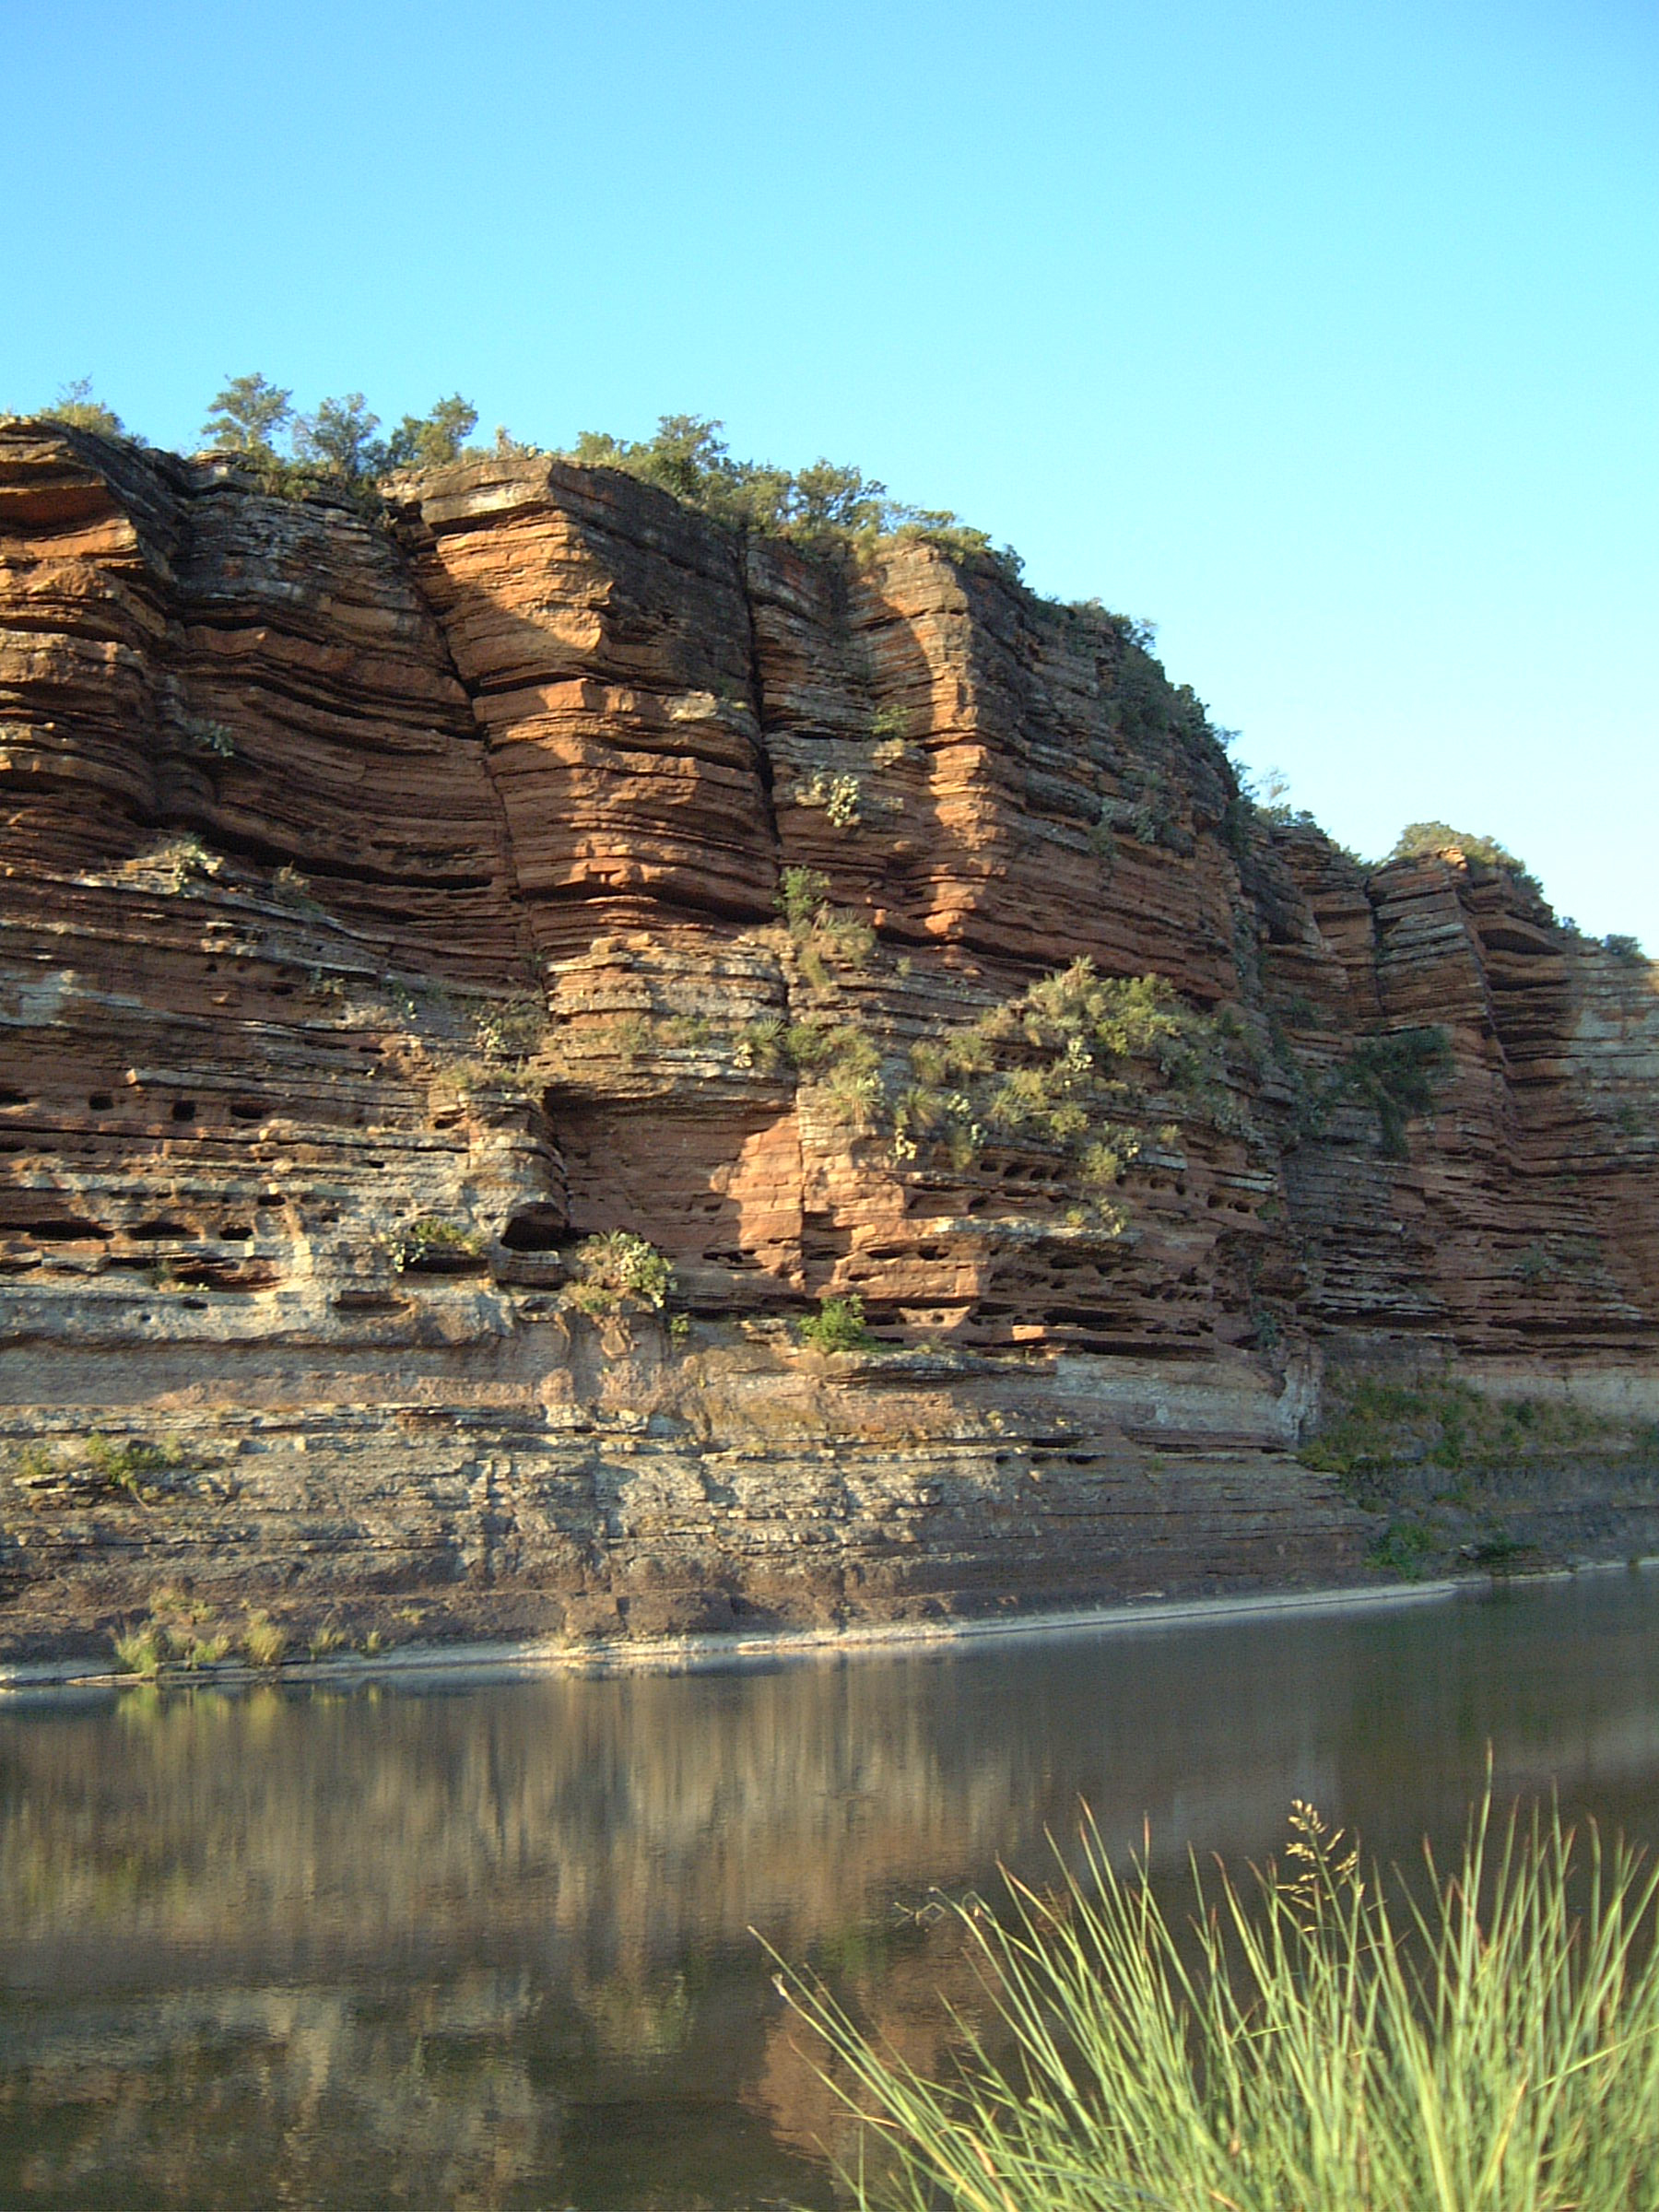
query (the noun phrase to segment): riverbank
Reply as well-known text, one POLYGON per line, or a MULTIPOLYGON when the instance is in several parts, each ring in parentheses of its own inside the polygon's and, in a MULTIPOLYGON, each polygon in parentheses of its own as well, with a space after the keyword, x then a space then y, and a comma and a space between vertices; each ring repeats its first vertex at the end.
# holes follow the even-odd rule
POLYGON ((440 1677, 449 1682, 499 1681, 556 1671, 596 1675, 708 1671, 891 1653, 900 1649, 930 1652, 992 1641, 1004 1644, 1177 1627, 1206 1628, 1253 1620, 1343 1615, 1444 1602, 1489 1591, 1511 1580, 1567 1583, 1583 1576, 1659 1572, 1659 1555, 1624 1560, 1588 1560, 1517 1578, 1488 1571, 1416 1581, 1171 1600, 1156 1597, 1105 1606, 947 1620, 862 1622, 844 1626, 674 1636, 631 1642, 596 1642, 551 1638, 410 1644, 371 1653, 355 1651, 287 1659, 268 1668, 229 1660, 198 1666, 165 1665, 148 1677, 79 1659, 0 1664, 0 1700, 33 1693, 163 1686, 172 1688, 241 1688, 257 1684, 358 1685, 440 1677))

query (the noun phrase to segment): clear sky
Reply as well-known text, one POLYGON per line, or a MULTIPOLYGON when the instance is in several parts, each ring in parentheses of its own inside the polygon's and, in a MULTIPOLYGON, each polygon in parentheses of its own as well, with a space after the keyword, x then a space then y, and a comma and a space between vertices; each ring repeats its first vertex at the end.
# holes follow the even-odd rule
POLYGON ((640 436, 671 410, 724 418, 735 453, 796 465, 827 453, 1017 545, 1035 587, 1156 620, 1162 656, 1337 838, 1374 855, 1412 818, 1437 818, 1502 839, 1586 929, 1659 936, 1659 7, 1641 0, 940 0, 430 5, 429 0, 0 0, 9 201, 0 285, 0 406, 38 407, 77 375, 152 441, 189 448, 224 375, 258 370, 302 404, 359 388, 390 418, 458 387, 493 425, 549 445, 591 428, 640 436))

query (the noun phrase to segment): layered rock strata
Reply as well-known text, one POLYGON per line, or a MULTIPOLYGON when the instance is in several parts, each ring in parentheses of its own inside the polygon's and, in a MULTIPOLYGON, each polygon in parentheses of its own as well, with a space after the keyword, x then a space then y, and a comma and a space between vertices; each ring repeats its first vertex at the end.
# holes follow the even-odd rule
POLYGON ((738 535, 624 475, 540 459, 470 464, 406 486, 385 519, 40 423, 0 428, 1 1416, 14 1453, 0 1500, 0 1637, 95 1636, 165 1585, 311 1617, 334 1606, 498 1631, 637 1632, 1329 1579, 1356 1570, 1368 1524, 1292 1457, 1330 1359, 1441 1366, 1511 1391, 1566 1391, 1607 1418, 1653 1418, 1659 1330, 1659 1001, 1651 967, 1562 928, 1525 880, 1449 852, 1367 872, 1310 827, 1250 808, 1201 712, 1113 617, 1033 599, 994 565, 910 540, 830 554, 738 535), (650 1242, 676 1269, 666 1309, 583 1277, 585 1240, 616 1230, 650 1242), (1153 1013, 1110 1037, 1074 969, 1056 1030, 1030 994, 1085 958, 1097 979, 1164 978, 1153 1013), (818 1300, 858 1294, 875 1341, 833 1354, 797 1338, 818 1300), (1415 1106, 1397 1058, 1427 1034, 1440 1055, 1415 1106))

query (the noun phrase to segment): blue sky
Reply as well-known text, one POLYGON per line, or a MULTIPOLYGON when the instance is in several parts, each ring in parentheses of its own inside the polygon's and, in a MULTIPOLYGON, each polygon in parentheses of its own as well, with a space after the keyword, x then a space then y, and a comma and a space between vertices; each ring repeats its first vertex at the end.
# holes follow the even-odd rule
POLYGON ((1659 10, 1648 0, 1144 0, 764 5, 357 5, 0 0, 10 191, 0 334, 0 406, 36 407, 78 375, 153 441, 190 447, 223 375, 256 369, 313 402, 356 388, 392 418, 457 387, 494 423, 550 445, 590 427, 639 436, 665 410, 722 417, 735 452, 781 461, 853 460, 914 503, 948 506, 1022 550, 1033 585, 1156 620, 1164 660, 1340 840, 1374 854, 1423 817, 1500 836, 1585 928, 1659 938, 1659 10))

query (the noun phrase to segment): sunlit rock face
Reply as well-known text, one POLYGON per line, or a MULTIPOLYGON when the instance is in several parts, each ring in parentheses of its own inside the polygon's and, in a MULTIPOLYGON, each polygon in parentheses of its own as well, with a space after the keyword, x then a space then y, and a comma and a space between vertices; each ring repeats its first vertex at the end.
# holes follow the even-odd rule
POLYGON ((624 475, 541 459, 468 464, 406 486, 384 516, 265 494, 233 472, 27 422, 0 428, 0 1113, 5 1423, 17 1448, 0 1500, 0 1619, 14 1649, 104 1632, 163 1585, 289 1615, 503 1633, 637 1634, 1326 1580, 1356 1570, 1360 1519, 1291 1458, 1331 1357, 1423 1364, 1651 1418, 1659 1321, 1659 1004, 1652 968, 1562 929, 1525 881, 1449 852, 1367 872, 1310 826, 1250 808, 1198 708, 1113 617, 1034 599, 993 564, 909 540, 828 554, 738 535, 624 475), (1087 976, 1039 1011, 1031 994, 1086 957, 1096 980, 1162 977, 1180 1035, 1077 1026, 1087 976), (677 1271, 667 1307, 582 1281, 583 1240, 617 1230, 650 1242, 677 1271), (858 1295, 876 1345, 835 1353, 797 1340, 818 1300, 858 1295), (1396 1049, 1443 1036, 1427 1101, 1389 1107, 1396 1049))

